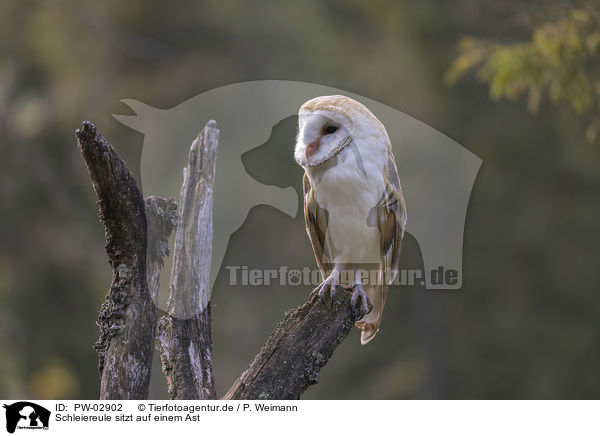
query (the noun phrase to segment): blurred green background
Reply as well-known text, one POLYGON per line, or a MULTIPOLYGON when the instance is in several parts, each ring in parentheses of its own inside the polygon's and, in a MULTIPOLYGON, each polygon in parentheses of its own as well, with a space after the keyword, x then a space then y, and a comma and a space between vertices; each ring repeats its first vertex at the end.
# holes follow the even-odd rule
MULTIPOLYGON (((597 246, 600 239, 600 150, 593 128, 598 111, 598 53, 593 44, 598 25, 599 2, 457 0, 272 2, 107 0, 103 2, 3 0, 0 7, 0 398, 98 398, 99 382, 93 345, 97 337, 96 316, 110 282, 110 271, 103 249, 105 235, 96 215, 95 196, 72 133, 84 119, 92 120, 138 174, 143 136, 114 121, 110 113, 128 113, 119 100, 130 97, 166 109, 209 89, 241 81, 267 79, 295 80, 325 84, 369 97, 405 112, 444 133, 484 160, 473 190, 465 229, 463 290, 457 291, 426 291, 419 287, 390 290, 381 332, 369 346, 360 347, 356 330, 338 349, 305 398, 349 399, 430 398, 520 399, 597 398, 600 393, 600 254, 597 246), (526 45, 546 23, 558 23, 538 45, 526 45)), ((303 302, 310 289, 226 289, 221 279, 213 298, 214 363, 218 394, 223 395, 288 309, 303 302)), ((285 219, 271 208, 255 208, 233 242, 254 252, 269 264, 278 254, 252 242, 268 231, 268 219, 285 219)), ((310 248, 299 217, 287 244, 311 264, 310 248)), ((150 396, 166 399, 166 387, 156 358, 150 396)), ((403 266, 420 263, 417 244, 408 235, 403 266)))

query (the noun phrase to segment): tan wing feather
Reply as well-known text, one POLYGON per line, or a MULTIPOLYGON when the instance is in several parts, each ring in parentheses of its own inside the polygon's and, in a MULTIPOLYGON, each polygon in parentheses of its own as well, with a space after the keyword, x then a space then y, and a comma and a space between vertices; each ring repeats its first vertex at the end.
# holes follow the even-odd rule
POLYGON ((388 163, 384 170, 385 190, 383 197, 376 209, 376 224, 380 232, 381 273, 384 280, 383 284, 374 285, 369 293, 373 301, 373 310, 355 324, 362 330, 361 337, 361 344, 366 344, 375 336, 379 328, 389 285, 394 279, 398 271, 399 260, 402 241, 407 218, 405 204, 394 158, 390 149, 388 163))
POLYGON ((382 261, 382 268, 386 275, 386 284, 390 284, 394 279, 397 274, 402 241, 407 218, 406 209, 396 165, 393 154, 390 152, 387 166, 384 171, 385 189, 384 199, 378 208, 378 225, 381 236, 381 242, 380 246, 382 261))
POLYGON ((331 260, 325 248, 325 241, 328 223, 328 215, 327 211, 319 206, 314 198, 314 193, 308 177, 305 173, 303 179, 304 207, 305 222, 306 230, 312 245, 315 258, 324 278, 333 268, 331 260))

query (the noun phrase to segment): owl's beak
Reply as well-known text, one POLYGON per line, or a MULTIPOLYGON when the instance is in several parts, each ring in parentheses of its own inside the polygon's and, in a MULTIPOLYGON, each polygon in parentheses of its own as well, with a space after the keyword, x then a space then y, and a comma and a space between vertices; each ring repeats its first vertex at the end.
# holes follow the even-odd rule
POLYGON ((305 151, 305 155, 308 160, 311 156, 316 153, 320 145, 320 141, 314 141, 307 145, 305 151))

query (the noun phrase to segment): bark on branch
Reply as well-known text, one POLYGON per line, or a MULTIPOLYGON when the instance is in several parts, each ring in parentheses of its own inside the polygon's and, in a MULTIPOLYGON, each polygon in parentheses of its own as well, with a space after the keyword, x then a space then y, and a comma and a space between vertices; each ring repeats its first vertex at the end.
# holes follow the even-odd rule
POLYGON ((97 131, 92 123, 84 122, 82 127, 76 131, 78 145, 87 166, 98 199, 99 215, 106 231, 106 252, 113 272, 111 285, 106 299, 101 308, 98 320, 100 335, 95 347, 98 353, 101 376, 101 399, 145 399, 148 395, 156 318, 156 309, 149 292, 146 277, 147 226, 143 196, 133 175, 114 149, 97 131))
POLYGON ((163 371, 167 379, 170 399, 216 399, 212 361, 212 348, 210 306, 210 278, 212 247, 212 221, 213 187, 215 173, 219 132, 214 121, 209 121, 191 146, 189 154, 188 165, 184 170, 184 180, 181 191, 181 200, 180 221, 177 229, 170 286, 169 313, 161 318, 158 324, 156 339, 156 345, 161 357, 163 371))
POLYGON ((152 299, 156 304, 158 299, 160 276, 160 272, 163 266, 164 258, 169 256, 169 237, 174 229, 177 225, 179 218, 177 212, 177 203, 173 200, 151 195, 147 197, 145 201, 148 236, 147 238, 148 242, 146 267, 147 275, 147 281, 152 299))
POLYGON ((229 390, 223 399, 298 399, 309 386, 316 383, 319 371, 328 361, 337 347, 349 333, 360 314, 350 306, 350 295, 345 293, 334 300, 331 310, 322 303, 317 293, 313 292, 306 303, 294 310, 288 311, 283 320, 267 340, 248 368, 229 390))

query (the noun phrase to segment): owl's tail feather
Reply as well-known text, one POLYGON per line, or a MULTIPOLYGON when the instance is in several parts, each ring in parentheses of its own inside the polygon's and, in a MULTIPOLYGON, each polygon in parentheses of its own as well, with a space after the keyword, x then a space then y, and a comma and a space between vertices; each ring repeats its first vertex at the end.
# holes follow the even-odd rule
POLYGON ((375 336, 379 330, 379 326, 373 323, 361 323, 360 321, 355 324, 362 330, 361 335, 361 344, 364 345, 371 341, 375 336))
POLYGON ((377 333, 381 324, 382 314, 387 292, 387 286, 375 286, 371 287, 366 287, 365 289, 373 304, 373 309, 361 319, 354 324, 362 330, 361 335, 361 344, 364 345, 371 341, 377 333))

